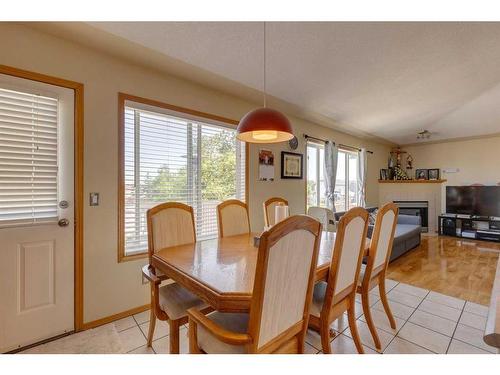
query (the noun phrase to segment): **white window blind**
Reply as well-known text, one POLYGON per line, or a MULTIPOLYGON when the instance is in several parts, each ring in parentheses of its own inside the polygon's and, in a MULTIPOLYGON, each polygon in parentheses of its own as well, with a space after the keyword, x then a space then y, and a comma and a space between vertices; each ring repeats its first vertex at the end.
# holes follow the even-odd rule
POLYGON ((58 104, 57 99, 16 91, 0 88, 0 227, 10 227, 52 222, 56 221, 58 216, 57 203, 57 174, 58 170, 57 157, 57 138, 58 104))
POLYGON ((244 143, 237 141, 235 129, 218 124, 196 121, 186 118, 181 113, 173 115, 133 107, 129 102, 125 108, 124 150, 125 208, 124 217, 125 255, 147 251, 147 235, 146 210, 162 202, 173 201, 182 202, 193 206, 198 240, 217 237, 216 206, 222 201, 230 198, 245 199, 245 150, 244 143))

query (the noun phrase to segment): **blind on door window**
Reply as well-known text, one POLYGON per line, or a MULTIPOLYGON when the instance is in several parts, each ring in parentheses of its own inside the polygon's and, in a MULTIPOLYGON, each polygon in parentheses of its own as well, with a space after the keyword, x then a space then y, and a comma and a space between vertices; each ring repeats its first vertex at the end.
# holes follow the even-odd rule
POLYGON ((0 227, 9 227, 53 222, 57 220, 57 135, 58 103, 56 99, 33 94, 0 88, 0 227))
POLYGON ((221 201, 231 198, 245 200, 245 144, 236 139, 236 133, 234 128, 192 120, 178 116, 126 106, 125 110, 124 149, 124 209, 124 217, 125 255, 147 251, 147 235, 146 212, 149 208, 164 202, 173 201, 182 202, 193 207, 198 240, 217 237, 216 207, 221 201))

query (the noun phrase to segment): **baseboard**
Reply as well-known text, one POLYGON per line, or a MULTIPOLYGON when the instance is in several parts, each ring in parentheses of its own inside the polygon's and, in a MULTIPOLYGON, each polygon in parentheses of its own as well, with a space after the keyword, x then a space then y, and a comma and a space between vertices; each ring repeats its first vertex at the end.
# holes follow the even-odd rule
POLYGON ((128 310, 109 316, 83 324, 82 330, 92 329, 93 328, 124 318, 132 315, 137 314, 150 309, 150 303, 145 305, 141 306, 128 310))

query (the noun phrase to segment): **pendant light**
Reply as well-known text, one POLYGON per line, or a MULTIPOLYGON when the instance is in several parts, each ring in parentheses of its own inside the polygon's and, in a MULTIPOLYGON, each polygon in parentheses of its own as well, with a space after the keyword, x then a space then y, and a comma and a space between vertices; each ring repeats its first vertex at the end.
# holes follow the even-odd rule
POLYGON ((275 143, 287 141, 294 137, 292 127, 286 116, 279 111, 266 107, 266 24, 264 21, 264 64, 263 69, 264 107, 249 111, 240 121, 237 128, 237 138, 242 141, 252 143, 275 143))

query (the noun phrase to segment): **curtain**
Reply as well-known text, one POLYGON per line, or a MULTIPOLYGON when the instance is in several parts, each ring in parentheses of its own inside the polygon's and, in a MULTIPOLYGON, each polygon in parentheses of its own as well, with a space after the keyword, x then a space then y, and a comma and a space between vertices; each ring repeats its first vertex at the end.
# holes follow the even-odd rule
POLYGON ((366 187, 367 165, 367 154, 366 149, 362 148, 358 153, 358 176, 357 180, 358 200, 357 205, 361 207, 366 207, 366 187))
POLYGON ((338 149, 336 145, 330 141, 325 142, 324 159, 325 157, 324 164, 325 188, 325 193, 326 197, 327 207, 335 211, 334 199, 334 195, 336 179, 337 169, 338 153, 338 149))

